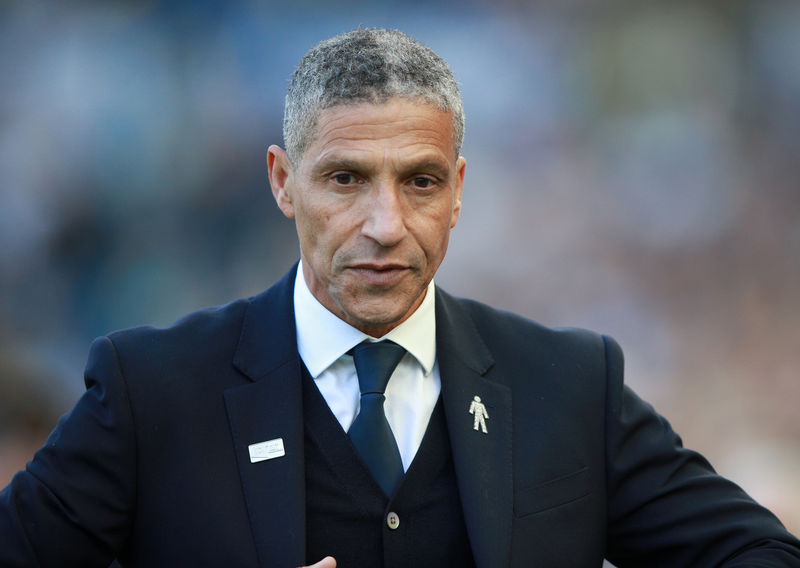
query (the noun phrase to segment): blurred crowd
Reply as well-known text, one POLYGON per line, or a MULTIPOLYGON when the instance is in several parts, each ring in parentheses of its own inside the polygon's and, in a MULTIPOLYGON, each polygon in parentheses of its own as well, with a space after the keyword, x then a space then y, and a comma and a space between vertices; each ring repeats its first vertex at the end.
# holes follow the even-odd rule
POLYGON ((81 371, 91 339, 114 329, 145 323, 164 325, 193 309, 257 293, 285 272, 299 256, 292 224, 280 215, 267 189, 265 155, 269 143, 280 143, 283 94, 294 65, 316 41, 361 25, 400 28, 433 48, 449 62, 461 83, 467 117, 464 210, 436 282, 452 292, 517 311, 547 324, 589 327, 615 336, 626 350, 628 382, 671 419, 687 444, 701 450, 722 471, 775 510, 796 534, 800 529, 800 221, 800 3, 792 0, 483 1, 445 2, 186 2, 1 2, 0 9, 0 486, 5 484, 82 392, 81 371))

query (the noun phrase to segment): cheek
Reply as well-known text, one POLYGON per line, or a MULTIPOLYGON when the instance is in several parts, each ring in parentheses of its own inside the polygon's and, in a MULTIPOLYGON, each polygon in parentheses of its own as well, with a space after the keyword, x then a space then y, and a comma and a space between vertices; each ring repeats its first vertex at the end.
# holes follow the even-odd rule
POLYGON ((345 242, 348 232, 342 221, 341 216, 329 211, 318 208, 310 210, 306 208, 297 208, 300 212, 297 217, 298 234, 305 254, 318 258, 328 258, 333 256, 338 248, 345 242))
POLYGON ((429 234, 428 238, 432 241, 445 242, 448 240, 450 230, 459 216, 454 209, 452 204, 449 200, 441 205, 434 210, 430 211, 427 217, 425 225, 426 229, 429 234))
POLYGON ((450 217, 447 215, 444 215, 434 218, 429 217, 419 224, 419 231, 416 232, 416 240, 418 244, 422 249, 429 262, 438 266, 442 259, 448 247, 450 228, 450 217))

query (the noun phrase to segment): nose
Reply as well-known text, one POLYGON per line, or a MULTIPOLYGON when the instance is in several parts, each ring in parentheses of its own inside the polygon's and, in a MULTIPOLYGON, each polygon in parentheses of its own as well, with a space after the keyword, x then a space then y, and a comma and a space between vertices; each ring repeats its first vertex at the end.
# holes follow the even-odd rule
POLYGON ((362 234, 384 247, 390 247, 399 243, 407 233, 404 205, 400 189, 391 184, 382 184, 369 193, 369 198, 365 205, 367 212, 362 228, 362 234))

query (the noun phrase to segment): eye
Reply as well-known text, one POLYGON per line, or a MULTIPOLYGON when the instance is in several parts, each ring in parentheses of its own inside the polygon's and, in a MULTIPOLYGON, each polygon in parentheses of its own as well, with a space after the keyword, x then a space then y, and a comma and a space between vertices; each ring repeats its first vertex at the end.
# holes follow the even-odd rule
POLYGON ((411 180, 411 184, 414 188, 419 189, 429 189, 434 186, 436 182, 432 179, 427 177, 418 176, 411 180))
POLYGON ((349 185, 356 184, 357 180, 356 176, 351 173, 345 172, 341 172, 333 175, 331 178, 333 182, 339 185, 349 185))

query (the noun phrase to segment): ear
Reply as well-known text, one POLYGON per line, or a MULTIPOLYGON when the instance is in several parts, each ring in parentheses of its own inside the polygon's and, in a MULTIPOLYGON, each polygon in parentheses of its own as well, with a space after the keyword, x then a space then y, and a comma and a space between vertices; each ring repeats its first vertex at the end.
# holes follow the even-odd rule
POLYGON ((452 214, 450 228, 455 226, 460 215, 462 200, 462 195, 465 171, 466 163, 466 159, 461 155, 456 162, 457 173, 452 214))
POLYGON ((293 167, 285 150, 276 145, 271 145, 268 149, 267 159, 268 171, 268 175, 271 187, 272 193, 278 206, 286 217, 293 219, 295 215, 292 197, 293 180, 294 174, 293 167))

